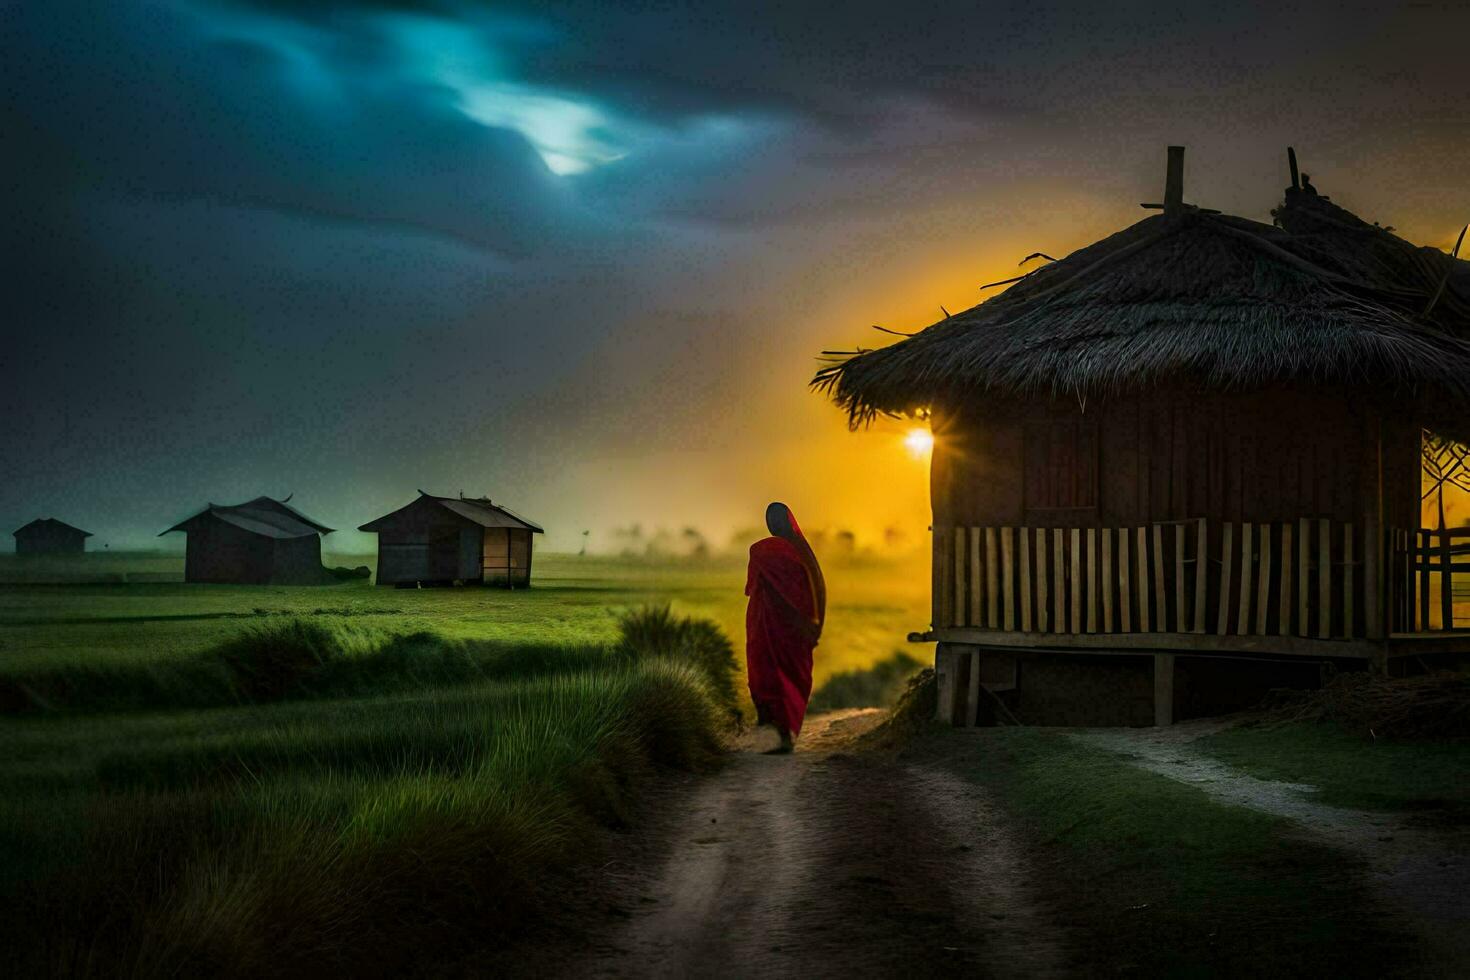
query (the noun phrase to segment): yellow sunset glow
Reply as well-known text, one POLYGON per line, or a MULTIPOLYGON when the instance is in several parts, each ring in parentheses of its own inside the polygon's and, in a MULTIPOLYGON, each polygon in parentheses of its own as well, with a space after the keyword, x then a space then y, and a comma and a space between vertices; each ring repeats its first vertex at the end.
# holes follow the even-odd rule
POLYGON ((916 428, 908 431, 904 437, 904 444, 916 458, 922 458, 930 452, 933 446, 933 435, 929 430, 916 428))

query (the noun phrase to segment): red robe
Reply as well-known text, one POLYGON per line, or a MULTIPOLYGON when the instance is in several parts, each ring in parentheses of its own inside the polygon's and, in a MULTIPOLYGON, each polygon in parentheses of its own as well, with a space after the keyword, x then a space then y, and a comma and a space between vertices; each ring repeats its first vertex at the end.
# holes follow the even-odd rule
POLYGON ((800 732, 812 686, 813 651, 819 627, 816 592, 813 580, 796 547, 788 541, 773 535, 752 545, 745 593, 749 598, 746 619, 748 685, 761 722, 771 722, 795 735, 800 732), (798 614, 812 625, 806 631, 795 621, 798 614), (779 596, 797 612, 781 606, 779 596))

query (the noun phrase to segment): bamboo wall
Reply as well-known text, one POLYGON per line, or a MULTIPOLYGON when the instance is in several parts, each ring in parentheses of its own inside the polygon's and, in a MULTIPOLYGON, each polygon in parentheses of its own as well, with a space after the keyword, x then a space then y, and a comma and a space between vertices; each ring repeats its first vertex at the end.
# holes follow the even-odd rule
POLYGON ((1214 523, 1202 519, 1117 528, 934 527, 934 626, 1061 634, 1211 633, 1222 636, 1292 636, 1317 639, 1353 639, 1378 635, 1378 604, 1368 601, 1378 588, 1377 556, 1367 547, 1363 526, 1317 518, 1278 523, 1214 523))

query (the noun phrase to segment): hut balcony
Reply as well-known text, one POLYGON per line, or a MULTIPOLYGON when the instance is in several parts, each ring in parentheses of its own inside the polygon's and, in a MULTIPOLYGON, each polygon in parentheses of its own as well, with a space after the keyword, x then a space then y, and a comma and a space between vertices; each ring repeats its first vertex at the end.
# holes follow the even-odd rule
MULTIPOLYGON (((1065 672, 1068 661, 1095 665, 1084 674, 1089 685, 1099 680, 1096 664, 1112 663, 1124 687, 1109 686, 1104 714, 1121 723, 1169 724, 1188 699, 1175 689, 1179 679, 1230 662, 1256 667, 1257 688, 1224 708, 1243 706, 1267 687, 1309 685, 1342 666, 1389 670, 1409 658, 1470 653, 1470 529, 1388 529, 1318 518, 1262 523, 1213 521, 1201 518, 1125 527, 940 526, 934 529, 933 630, 912 638, 939 643, 940 718, 959 725, 1016 721, 1011 708, 1023 669, 1065 672), (1126 690, 1131 680, 1137 703, 1129 706, 1126 690)), ((1095 712, 1078 713, 1078 723, 1094 723, 1095 712)), ((1209 713, 1223 706, 1211 702, 1194 713, 1209 713)))
POLYGON ((1371 526, 1313 518, 1271 523, 1221 522, 1200 518, 1127 527, 938 527, 934 528, 933 628, 923 639, 993 645, 1229 651, 1368 659, 1421 652, 1423 640, 1446 640, 1470 650, 1470 528, 1375 531, 1371 526))

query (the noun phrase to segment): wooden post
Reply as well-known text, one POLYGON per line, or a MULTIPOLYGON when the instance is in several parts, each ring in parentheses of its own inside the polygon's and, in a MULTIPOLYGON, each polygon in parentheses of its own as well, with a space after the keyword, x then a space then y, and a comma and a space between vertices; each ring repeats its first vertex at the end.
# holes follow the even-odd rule
POLYGON ((1373 498, 1368 503, 1364 535, 1364 601, 1365 631, 1368 639, 1378 641, 1386 639, 1385 621, 1390 616, 1387 585, 1392 576, 1380 572, 1388 566, 1384 552, 1382 453, 1382 416, 1374 418, 1372 463, 1373 467, 1373 498))
POLYGON ((1001 625, 999 616, 997 578, 998 571, 996 529, 988 526, 985 530, 985 576, 987 605, 986 616, 986 625, 994 630, 1001 625))
POLYGON ((1231 590, 1233 547, 1233 523, 1225 522, 1222 529, 1222 568, 1220 578, 1220 591, 1218 607, 1217 628, 1217 635, 1226 635, 1229 630, 1229 598, 1231 590))
POLYGON ((1070 576, 1071 581, 1070 594, 1070 607, 1071 617, 1069 627, 1070 632, 1077 633, 1083 632, 1082 613, 1083 587, 1083 572, 1081 546, 1081 530, 1073 528, 1070 537, 1070 559, 1071 563, 1070 576))
POLYGON ((1310 612, 1309 578, 1310 570, 1310 524, 1307 518, 1300 518, 1298 526, 1299 537, 1298 544, 1298 622, 1297 627, 1299 636, 1306 637, 1310 634, 1309 618, 1310 612))
POLYGON ((945 607, 948 586, 945 571, 948 566, 948 555, 942 526, 936 524, 931 527, 932 537, 932 565, 931 598, 932 605, 931 624, 934 629, 945 628, 949 623, 945 607))
POLYGON ((958 727, 965 725, 966 715, 964 701, 969 683, 970 661, 968 654, 957 649, 952 649, 948 654, 952 666, 953 680, 951 687, 951 699, 949 709, 950 724, 958 727))
POLYGON ((1454 625, 1453 608, 1452 556, 1450 533, 1442 530, 1439 535, 1440 580, 1441 588, 1440 597, 1441 619, 1441 630, 1452 630, 1454 625))
POLYGON ((1176 212, 1181 208, 1183 195, 1184 156, 1185 146, 1169 146, 1167 150, 1168 155, 1164 201, 1164 209, 1166 213, 1176 212))
POLYGON ((1047 529, 1039 527, 1036 531, 1036 552, 1035 556, 1036 576, 1036 628, 1038 632, 1049 632, 1049 590, 1050 584, 1047 565, 1047 529))
POLYGON ((1370 519, 1365 525, 1363 547, 1365 636, 1371 640, 1383 640, 1382 624, 1384 606, 1380 590, 1380 569, 1383 545, 1381 528, 1376 520, 1370 519))
POLYGON ((1122 633, 1131 633, 1131 599, 1130 576, 1129 535, 1127 528, 1120 528, 1118 536, 1118 560, 1120 627, 1122 633))
POLYGON ((1014 631, 1016 627, 1016 604, 1015 600, 1016 584, 1014 553, 1014 528, 1004 526, 1001 530, 1001 560, 1004 615, 1004 628, 1008 631, 1014 631))
POLYGON ((981 546, 981 528, 973 527, 968 530, 969 558, 970 571, 968 592, 969 600, 969 623, 973 628, 985 625, 983 618, 983 604, 981 546))
POLYGON ((1136 587, 1139 603, 1139 632, 1150 632, 1150 620, 1147 545, 1147 529, 1139 526, 1136 530, 1136 562, 1137 578, 1136 587))
POLYGON ((1259 526, 1260 533, 1258 575, 1258 585, 1256 619, 1256 634, 1266 635, 1271 579, 1271 525, 1267 523, 1259 526))
POLYGON ((1052 532, 1053 598, 1052 632, 1061 633, 1067 632, 1066 613, 1066 573, 1064 557, 1064 530, 1055 528, 1052 532))
POLYGON ((955 719, 956 655, 940 643, 936 649, 936 661, 935 665, 937 689, 936 720, 943 725, 954 725, 955 719))
POLYGON ((1282 537, 1281 551, 1282 559, 1279 603, 1280 613, 1277 635, 1290 636, 1292 627, 1292 599, 1291 595, 1293 560, 1293 525, 1288 522, 1283 524, 1281 531, 1282 537))
POLYGON ((1173 724, 1173 710, 1175 654, 1155 654, 1153 658, 1154 662, 1154 725, 1159 726, 1168 726, 1173 724))
POLYGON ((1321 639, 1328 639, 1331 635, 1332 588, 1330 519, 1319 519, 1318 565, 1319 569, 1318 590, 1319 620, 1317 636, 1321 639))
POLYGON ((1253 555, 1252 542, 1253 525, 1247 521, 1241 524, 1241 559, 1239 603, 1236 635, 1247 635, 1250 631, 1250 606, 1252 591, 1252 561, 1253 555))
POLYGON ((1417 601, 1416 583, 1413 565, 1415 560, 1414 533, 1406 529, 1400 529, 1403 580, 1402 585, 1403 593, 1401 600, 1404 607, 1404 616, 1402 622, 1402 630, 1407 633, 1416 631, 1417 601))
POLYGON ((1180 633, 1189 631, 1186 600, 1187 590, 1185 555, 1185 544, 1186 534, 1184 525, 1176 525, 1173 529, 1175 560, 1175 580, 1174 584, 1175 600, 1175 630, 1180 633))
POLYGON ((1416 630, 1426 632, 1431 631, 1430 604, 1431 569, 1428 532, 1418 528, 1414 533, 1416 543, 1411 564, 1412 573, 1418 598, 1419 613, 1416 630))
POLYGON ((1162 525, 1154 523, 1152 536, 1154 587, 1156 616, 1155 631, 1168 632, 1168 605, 1167 600, 1162 537, 1162 525))
POLYGON ((980 670, 980 653, 977 649, 969 655, 970 661, 970 666, 966 710, 966 723, 968 727, 976 727, 978 723, 978 709, 981 693, 980 670))
POLYGON ((952 585, 953 593, 952 624, 958 627, 966 625, 965 615, 967 606, 966 597, 965 567, 966 561, 966 529, 962 526, 956 526, 954 530, 953 557, 953 580, 952 585))
POLYGON ((1407 540, 1404 532, 1397 528, 1389 528, 1388 533, 1390 539, 1389 560, 1384 570, 1384 577, 1389 580, 1386 590, 1391 598, 1390 608, 1385 610, 1383 625, 1385 638, 1393 633, 1410 631, 1409 616, 1406 606, 1408 600, 1410 583, 1406 579, 1405 561, 1407 550, 1407 540))
POLYGON ((1021 606, 1020 613, 1021 631, 1030 632, 1032 628, 1030 536, 1030 528, 1021 527, 1019 533, 1019 557, 1020 595, 1021 606))
POLYGON ((1203 634, 1207 627, 1208 542, 1207 525, 1206 519, 1200 517, 1197 530, 1194 625, 1194 633, 1203 634))
POLYGON ((1088 595, 1087 600, 1087 620, 1086 629, 1089 634, 1098 632, 1099 615, 1098 604, 1099 587, 1098 574, 1097 528, 1089 528, 1087 532, 1086 554, 1088 595))

